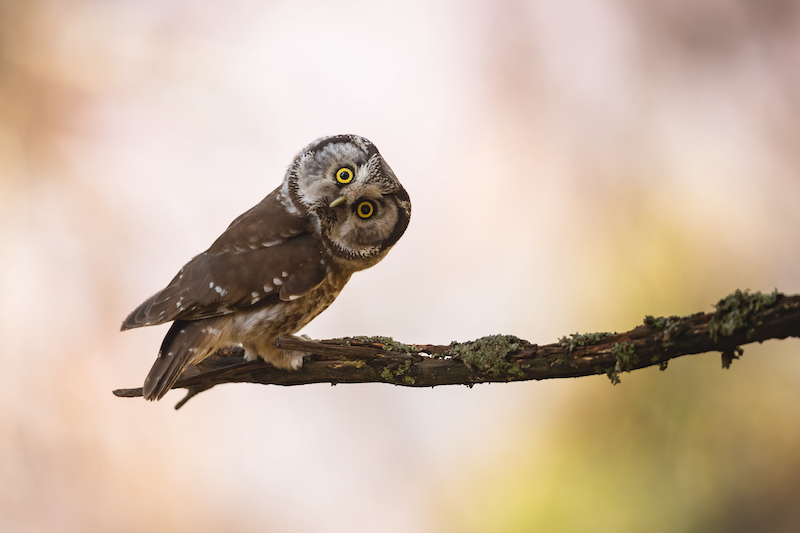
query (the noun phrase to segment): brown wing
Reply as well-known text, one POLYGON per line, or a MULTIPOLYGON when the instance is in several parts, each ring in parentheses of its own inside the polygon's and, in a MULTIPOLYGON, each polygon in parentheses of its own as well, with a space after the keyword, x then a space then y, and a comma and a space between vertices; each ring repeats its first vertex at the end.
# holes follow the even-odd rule
POLYGON ((276 190, 256 206, 235 220, 207 251, 197 256, 184 266, 167 287, 144 302, 127 317, 122 326, 122 330, 168 322, 174 320, 194 320, 227 314, 253 306, 301 295, 311 290, 321 283, 327 272, 322 260, 321 246, 317 238, 307 232, 304 219, 290 214, 279 204, 276 190))
POLYGON ((226 230, 211 246, 205 253, 218 254, 229 252, 246 251, 262 248, 269 248, 308 231, 309 227, 306 219, 300 215, 290 213, 279 199, 280 186, 266 197, 258 204, 235 219, 226 230))

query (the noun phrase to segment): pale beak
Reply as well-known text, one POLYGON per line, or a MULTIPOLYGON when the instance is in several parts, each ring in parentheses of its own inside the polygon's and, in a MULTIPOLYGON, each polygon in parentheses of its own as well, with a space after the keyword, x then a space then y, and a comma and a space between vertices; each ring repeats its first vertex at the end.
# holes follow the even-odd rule
POLYGON ((330 209, 340 205, 346 201, 346 199, 344 196, 340 196, 331 202, 329 205, 330 209))

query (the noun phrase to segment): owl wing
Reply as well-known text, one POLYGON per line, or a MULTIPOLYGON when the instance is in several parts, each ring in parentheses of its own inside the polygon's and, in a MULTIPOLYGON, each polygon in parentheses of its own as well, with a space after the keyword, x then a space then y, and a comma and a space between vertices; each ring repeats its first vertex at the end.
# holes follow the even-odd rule
POLYGON ((281 198, 281 188, 278 187, 258 204, 235 219, 226 230, 211 246, 205 253, 218 254, 229 252, 243 252, 263 248, 269 248, 282 243, 309 230, 307 220, 298 213, 291 213, 283 204, 281 198))
POLYGON ((122 324, 122 330, 180 320, 195 320, 228 314, 257 305, 262 306, 282 300, 291 300, 312 290, 322 282, 327 273, 319 240, 307 230, 305 220, 286 211, 277 200, 276 191, 258 205, 235 220, 207 251, 195 257, 181 269, 168 286, 144 302, 131 313, 122 324))

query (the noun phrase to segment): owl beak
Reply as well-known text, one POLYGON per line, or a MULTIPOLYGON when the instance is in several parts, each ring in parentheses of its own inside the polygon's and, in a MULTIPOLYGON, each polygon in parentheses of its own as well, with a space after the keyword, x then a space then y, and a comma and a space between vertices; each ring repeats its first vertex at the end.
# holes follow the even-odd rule
POLYGON ((329 205, 330 209, 340 205, 345 202, 346 199, 345 196, 340 196, 331 202, 329 205))

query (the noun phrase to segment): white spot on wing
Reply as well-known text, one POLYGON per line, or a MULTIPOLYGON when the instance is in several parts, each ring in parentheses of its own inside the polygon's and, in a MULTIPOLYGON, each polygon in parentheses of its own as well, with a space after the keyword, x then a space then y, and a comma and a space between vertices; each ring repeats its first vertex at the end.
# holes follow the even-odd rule
POLYGON ((264 285, 263 288, 265 293, 268 293, 272 291, 273 289, 273 287, 269 285, 264 285))
POLYGON ((288 273, 285 271, 282 272, 282 277, 288 277, 288 273))
POLYGON ((278 278, 274 278, 273 281, 274 284, 278 286, 282 285, 283 283, 283 281, 282 280, 278 278))
POLYGON ((251 305, 255 304, 256 303, 262 299, 259 297, 255 297, 250 301, 251 305))
POLYGON ((259 293, 257 292, 251 292, 251 296, 254 298, 257 298, 259 295, 259 293))
POLYGON ((212 289, 214 288, 214 283, 213 281, 209 283, 209 288, 212 289))
POLYGON ((215 289, 221 296, 224 296, 228 291, 220 286, 216 286, 215 289))
POLYGON ((290 295, 289 298, 289 300, 295 300, 301 297, 301 295, 290 295))

